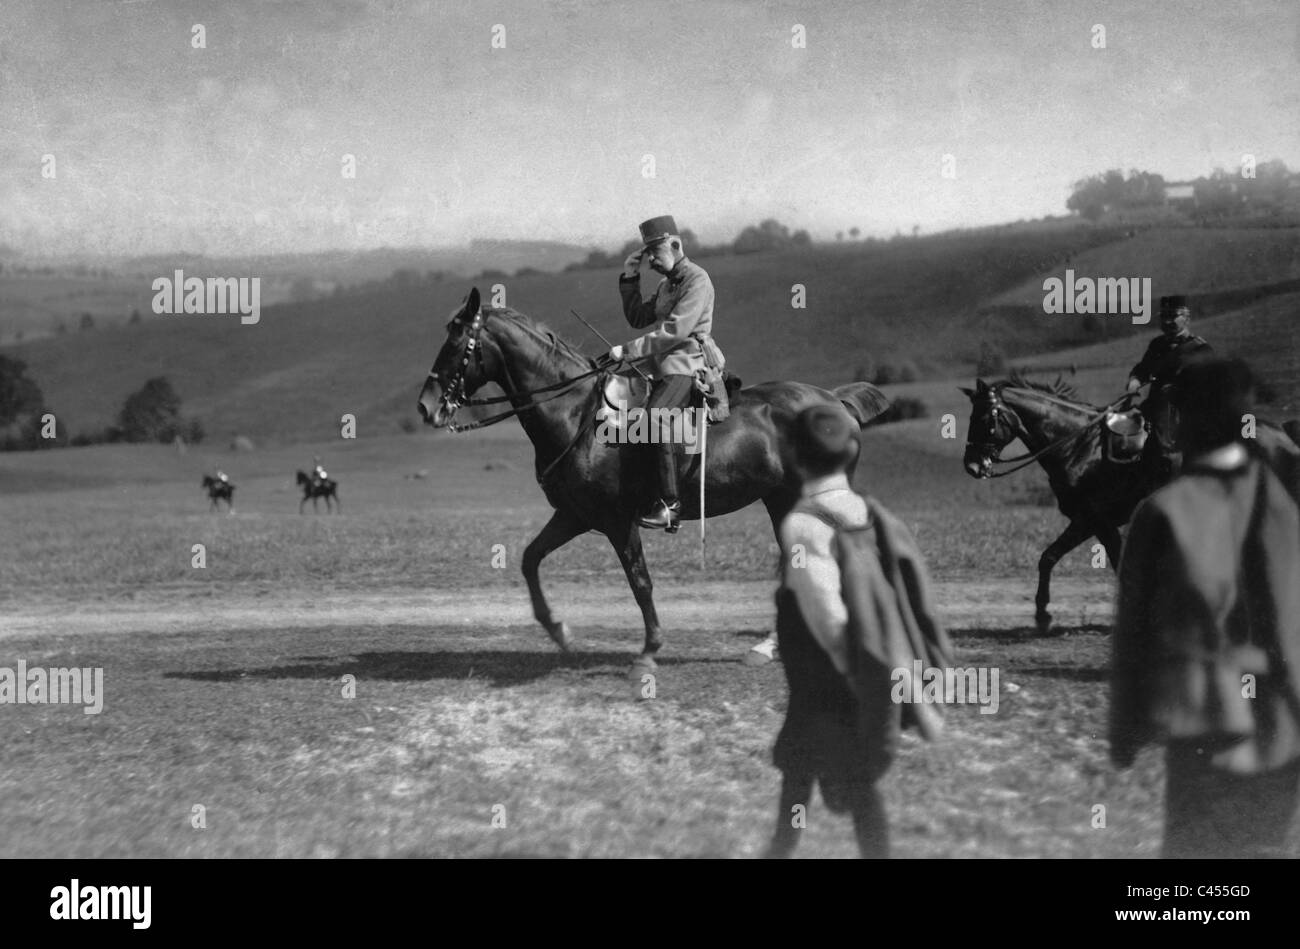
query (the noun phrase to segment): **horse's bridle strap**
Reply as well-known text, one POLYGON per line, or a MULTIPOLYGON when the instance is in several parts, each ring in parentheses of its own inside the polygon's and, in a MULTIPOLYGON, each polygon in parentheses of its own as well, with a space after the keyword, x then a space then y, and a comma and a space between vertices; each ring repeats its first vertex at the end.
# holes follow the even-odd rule
MULTIPOLYGON (((1125 393, 1125 395, 1104 407, 1077 431, 1069 434, 1037 451, 1007 459, 993 459, 991 463, 1006 464, 1015 464, 1021 461, 1016 467, 989 474, 989 478, 1003 477, 1021 470, 1040 458, 1076 440, 1080 439, 1107 416, 1113 409, 1131 397, 1131 393, 1125 393)), ((1014 410, 1008 406, 1002 405, 1004 411, 1014 414, 1014 410)), ((1023 428, 1023 424, 1016 415, 1019 427, 1023 428)), ((995 402, 994 411, 999 406, 995 402)), ((968 445, 973 444, 968 440, 968 445)))
MULTIPOLYGON (((483 322, 481 309, 474 317, 469 330, 470 335, 456 375, 445 384, 431 370, 426 381, 435 381, 443 390, 443 402, 452 408, 471 407, 512 403, 512 408, 484 419, 462 425, 448 424, 448 429, 454 433, 482 428, 520 414, 566 394, 582 382, 604 372, 605 366, 597 366, 588 371, 533 390, 518 392, 504 396, 476 399, 464 397, 464 375, 473 353, 481 366, 481 341, 479 337, 483 322), (529 399, 526 405, 514 405, 515 399, 529 399), (545 393, 545 398, 538 399, 534 397, 545 393)), ((647 356, 624 361, 632 363, 651 358, 647 356)))

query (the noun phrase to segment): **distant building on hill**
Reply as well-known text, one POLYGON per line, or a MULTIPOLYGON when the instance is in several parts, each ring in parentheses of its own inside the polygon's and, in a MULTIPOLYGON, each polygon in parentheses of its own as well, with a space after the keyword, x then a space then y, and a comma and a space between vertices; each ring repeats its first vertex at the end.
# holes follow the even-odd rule
POLYGON ((1166 205, 1178 208, 1193 208, 1197 205, 1194 182, 1167 182, 1164 186, 1164 201, 1166 205))

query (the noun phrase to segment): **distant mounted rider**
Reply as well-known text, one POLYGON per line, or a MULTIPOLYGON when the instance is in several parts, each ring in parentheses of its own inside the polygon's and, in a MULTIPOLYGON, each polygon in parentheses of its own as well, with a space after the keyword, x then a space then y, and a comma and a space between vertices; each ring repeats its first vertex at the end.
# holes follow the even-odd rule
POLYGON ((314 456, 313 461, 313 482, 318 486, 324 484, 328 479, 328 474, 321 464, 321 460, 319 456, 314 456))
POLYGON ((1181 372, 1191 361, 1209 357, 1213 352, 1208 342, 1190 331, 1191 311, 1184 296, 1165 296, 1160 298, 1160 318, 1162 334, 1151 341, 1143 357, 1131 370, 1127 386, 1129 392, 1134 393, 1144 384, 1151 384, 1148 394, 1140 409, 1150 424, 1152 437, 1146 445, 1146 457, 1151 464, 1158 466, 1163 481, 1174 474, 1174 457, 1178 449, 1175 436, 1177 425, 1170 396, 1181 372))
MULTIPOLYGON (((623 345, 614 346, 609 355, 614 359, 649 357, 643 365, 653 382, 646 409, 685 409, 691 405, 697 375, 706 372, 705 346, 712 346, 711 333, 715 295, 708 272, 687 258, 680 233, 672 216, 660 216, 639 225, 643 248, 627 257, 618 283, 628 324, 639 329, 658 323, 658 327, 623 345), (641 299, 639 267, 644 259, 663 277, 651 298, 641 299)), ((659 497, 638 521, 644 527, 676 531, 680 517, 675 450, 666 413, 660 413, 661 426, 657 437, 659 497)))

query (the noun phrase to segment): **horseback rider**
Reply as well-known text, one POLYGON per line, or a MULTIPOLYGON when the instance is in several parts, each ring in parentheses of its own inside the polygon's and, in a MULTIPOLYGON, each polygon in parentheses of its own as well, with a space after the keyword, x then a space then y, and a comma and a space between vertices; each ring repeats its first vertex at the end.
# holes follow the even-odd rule
POLYGON ((324 484, 328 477, 327 473, 323 467, 319 456, 314 456, 313 461, 313 477, 314 483, 318 486, 324 484))
POLYGON ((227 474, 223 470, 218 469, 216 473, 217 478, 219 482, 223 484, 227 484, 229 483, 227 474))
POLYGON ((1206 340, 1190 332, 1191 312, 1183 295, 1160 297, 1161 335, 1152 340, 1141 360, 1131 370, 1126 391, 1134 395, 1142 385, 1150 383, 1150 389, 1141 409, 1143 416, 1149 421, 1152 435, 1144 449, 1145 460, 1166 480, 1174 474, 1176 446, 1176 421, 1171 400, 1171 393, 1183 368, 1191 361, 1211 355, 1212 349, 1206 340))
POLYGON ((657 415, 660 422, 657 443, 660 496, 638 521, 644 527, 677 531, 681 507, 678 495, 675 450, 669 420, 674 413, 653 413, 653 409, 687 409, 691 404, 697 374, 706 370, 703 342, 711 331, 715 292, 707 272, 687 258, 674 218, 661 215, 639 225, 643 247, 627 257, 618 283, 628 324, 639 329, 659 323, 658 327, 626 344, 614 346, 609 355, 615 361, 649 356, 647 368, 653 382, 646 408, 652 419, 657 415), (664 276, 652 296, 643 300, 640 291, 640 265, 647 257, 650 267, 664 276))

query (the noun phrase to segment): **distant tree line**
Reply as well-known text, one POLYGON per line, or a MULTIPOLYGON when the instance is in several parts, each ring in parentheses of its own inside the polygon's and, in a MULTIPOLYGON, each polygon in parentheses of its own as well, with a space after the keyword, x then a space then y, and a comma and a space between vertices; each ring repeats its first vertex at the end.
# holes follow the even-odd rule
POLYGON ((1209 175, 1191 181, 1192 195, 1171 198, 1167 179, 1156 173, 1132 169, 1126 175, 1119 169, 1113 169, 1076 181, 1066 202, 1067 209, 1093 221, 1099 220, 1104 214, 1164 206, 1168 206, 1198 218, 1227 218, 1237 216, 1254 216, 1300 210, 1300 175, 1290 172, 1283 161, 1274 159, 1254 166, 1253 176, 1245 176, 1240 172, 1217 168, 1209 175))
MULTIPOLYGON (((681 235, 688 256, 702 258, 736 254, 745 254, 799 247, 812 246, 812 240, 807 230, 792 231, 775 219, 768 218, 755 225, 746 226, 732 242, 714 245, 703 245, 689 228, 682 228, 681 235)), ((621 267, 627 256, 641 249, 642 241, 633 238, 612 254, 594 249, 585 260, 572 263, 565 268, 569 271, 621 267)))
POLYGON ((180 398, 167 378, 161 376, 147 380, 141 388, 127 396, 114 424, 102 430, 82 432, 70 437, 67 419, 49 408, 38 385, 27 373, 27 366, 22 360, 0 354, 0 451, 27 450, 106 443, 173 442, 178 436, 188 443, 200 443, 206 434, 199 419, 182 416, 180 398), (46 416, 53 416, 52 427, 45 422, 46 416))

